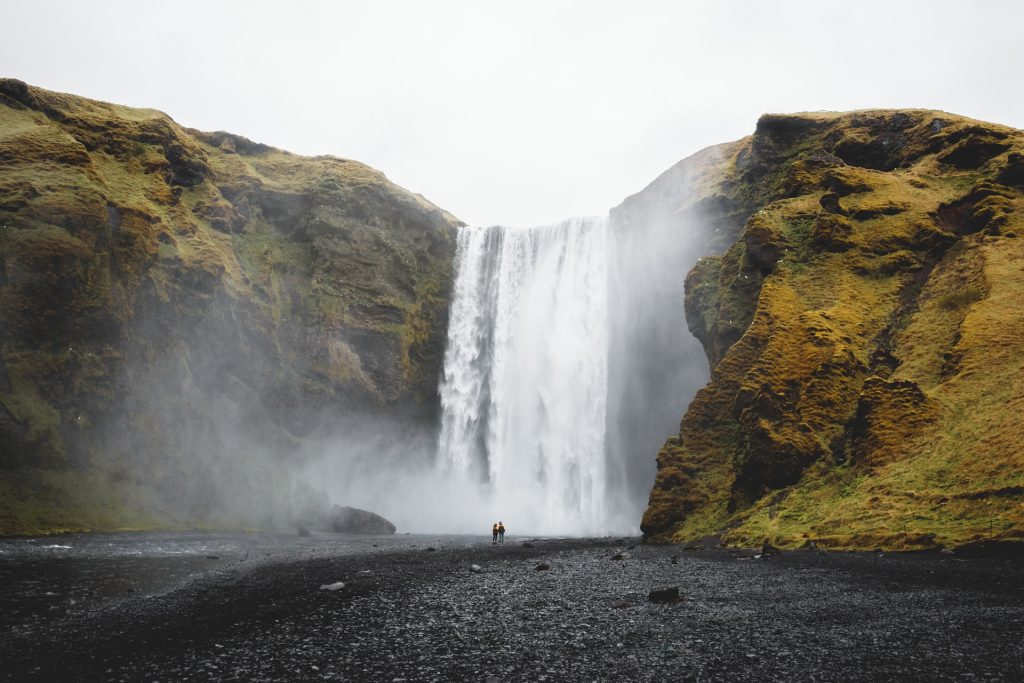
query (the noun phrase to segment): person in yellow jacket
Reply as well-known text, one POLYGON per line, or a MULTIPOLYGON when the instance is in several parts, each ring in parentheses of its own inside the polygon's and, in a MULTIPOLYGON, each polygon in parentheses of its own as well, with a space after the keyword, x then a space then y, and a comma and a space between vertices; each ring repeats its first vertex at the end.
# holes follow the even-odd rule
POLYGON ((492 543, 497 543, 499 534, 499 525, 495 523, 492 527, 492 543))

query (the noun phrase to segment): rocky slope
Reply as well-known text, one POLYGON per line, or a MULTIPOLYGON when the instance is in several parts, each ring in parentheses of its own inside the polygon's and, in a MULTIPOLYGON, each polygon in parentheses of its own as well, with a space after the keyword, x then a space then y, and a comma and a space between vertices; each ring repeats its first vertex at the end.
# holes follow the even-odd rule
POLYGON ((934 111, 910 110, 762 116, 754 135, 685 160, 617 211, 637 214, 649 210, 679 216, 698 211, 725 251, 699 261, 687 276, 685 306, 689 328, 703 345, 712 368, 711 380, 688 407, 677 436, 669 439, 658 455, 658 474, 642 524, 646 538, 666 542, 722 532, 727 543, 815 544, 846 548, 950 546, 988 537, 1024 537, 1024 424, 1024 311, 1024 132, 934 111))
POLYGON ((435 410, 457 220, 420 197, 407 192, 362 163, 330 157, 303 158, 226 133, 206 133, 183 128, 160 112, 128 108, 42 90, 14 80, 0 80, 0 502, 0 534, 45 529, 176 525, 215 521, 225 498, 249 499, 253 514, 269 514, 261 497, 283 482, 263 466, 300 458, 310 442, 334 431, 336 415, 369 414, 428 420, 435 410))

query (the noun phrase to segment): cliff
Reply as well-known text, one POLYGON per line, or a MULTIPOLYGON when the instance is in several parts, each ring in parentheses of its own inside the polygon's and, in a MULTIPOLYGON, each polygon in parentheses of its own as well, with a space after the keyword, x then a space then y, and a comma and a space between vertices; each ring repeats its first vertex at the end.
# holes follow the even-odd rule
POLYGON ((698 212, 722 250, 697 262, 686 278, 685 312, 690 330, 702 343, 711 367, 711 379, 689 405, 678 432, 657 453, 657 476, 641 526, 647 540, 676 542, 718 532, 730 544, 816 545, 843 548, 921 548, 1024 536, 1024 429, 1024 310, 1024 132, 935 111, 909 110, 763 116, 752 136, 686 160, 622 207, 635 214, 650 206, 669 216, 698 212))
POLYGON ((433 419, 442 357, 457 219, 361 163, 332 157, 303 158, 223 132, 207 133, 183 128, 161 112, 117 106, 0 80, 0 502, 0 533, 76 528, 116 528, 216 523, 225 498, 250 498, 252 514, 263 514, 259 499, 280 483, 270 464, 300 460, 311 442, 334 431, 336 416, 362 413, 410 421, 433 419))

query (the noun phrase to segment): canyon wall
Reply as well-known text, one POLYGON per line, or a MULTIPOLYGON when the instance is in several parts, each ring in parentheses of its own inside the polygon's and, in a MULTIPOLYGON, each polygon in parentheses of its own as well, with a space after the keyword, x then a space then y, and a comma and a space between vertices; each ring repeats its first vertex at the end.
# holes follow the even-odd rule
POLYGON ((269 501, 290 485, 281 464, 299 463, 320 439, 343 439, 357 414, 403 423, 436 423, 438 377, 442 358, 457 219, 359 162, 331 157, 304 158, 226 133, 207 133, 183 128, 160 112, 112 105, 0 79, 0 502, 0 534, 60 529, 118 528, 247 522, 258 527, 280 512, 269 501), (228 501, 249 501, 244 511, 229 509, 228 501))
POLYGON ((751 137, 716 149, 713 163, 684 161, 698 172, 684 196, 653 185, 631 201, 701 208, 725 249, 698 261, 686 277, 685 311, 690 331, 703 343, 712 375, 685 412, 678 435, 670 437, 657 455, 657 476, 641 526, 647 539, 676 542, 716 533, 732 544, 816 545, 846 548, 927 547, 1024 536, 1024 430, 1020 417, 1024 401, 1024 255, 1024 132, 936 111, 888 111, 765 115, 751 137))

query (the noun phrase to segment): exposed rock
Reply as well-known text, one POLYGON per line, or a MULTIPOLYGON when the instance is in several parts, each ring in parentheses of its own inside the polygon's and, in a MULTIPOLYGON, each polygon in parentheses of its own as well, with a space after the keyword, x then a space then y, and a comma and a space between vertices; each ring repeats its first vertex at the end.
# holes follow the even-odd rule
POLYGON ((0 366, 15 382, 0 381, 0 457, 23 504, 12 506, 11 489, 0 487, 0 533, 27 533, 67 527, 71 519, 91 529, 145 527, 163 518, 173 527, 215 519, 270 524, 286 519, 274 484, 262 473, 269 467, 317 450, 341 415, 434 424, 458 220, 359 162, 328 157, 301 157, 225 133, 202 133, 181 127, 162 113, 128 108, 52 92, 0 78, 0 366), (233 450, 246 457, 197 457, 233 450))
POLYGON ((679 602, 681 599, 678 586, 659 589, 652 589, 648 595, 648 600, 653 603, 668 604, 679 602))
POLYGON ((345 583, 340 581, 332 583, 321 585, 319 589, 324 591, 335 592, 340 590, 345 587, 345 583))
MULTIPOLYGON (((690 404, 677 433, 658 452, 656 479, 641 526, 646 540, 677 541, 719 531, 724 543, 748 546, 770 537, 785 545, 800 545, 813 533, 818 548, 934 547, 936 534, 960 543, 970 540, 970 525, 947 531, 943 519, 987 518, 991 509, 974 502, 999 497, 998 491, 1019 487, 1019 443, 1024 442, 1024 424, 1011 407, 1024 401, 1020 386, 1001 379, 1024 374, 1024 315, 1016 305, 1024 291, 1024 250, 1015 237, 1024 230, 1024 132, 936 112, 909 110, 763 116, 753 136, 724 147, 730 153, 692 165, 693 182, 675 198, 663 187, 649 197, 650 203, 702 205, 724 244, 720 254, 701 259, 687 276, 685 311, 690 330, 703 345, 712 368, 711 379, 690 404), (908 515, 920 520, 910 534, 894 527, 891 519, 908 515)), ((1019 528, 1020 515, 1003 505, 997 509, 1006 529, 1019 528)))
POLYGON ((829 192, 824 194, 823 194, 819 201, 822 208, 828 213, 844 215, 845 211, 841 207, 839 201, 839 196, 833 192, 829 192))
POLYGON ((481 566, 476 564, 472 564, 469 569, 473 573, 478 573, 482 572, 482 568, 481 566))
POLYGON ((539 563, 535 568, 536 571, 546 571, 551 569, 551 566, 547 563, 539 563))
POLYGON ((394 524, 377 514, 372 512, 346 506, 340 506, 334 505, 327 513, 326 521, 331 531, 339 533, 366 534, 386 535, 395 533, 396 529, 394 524))

